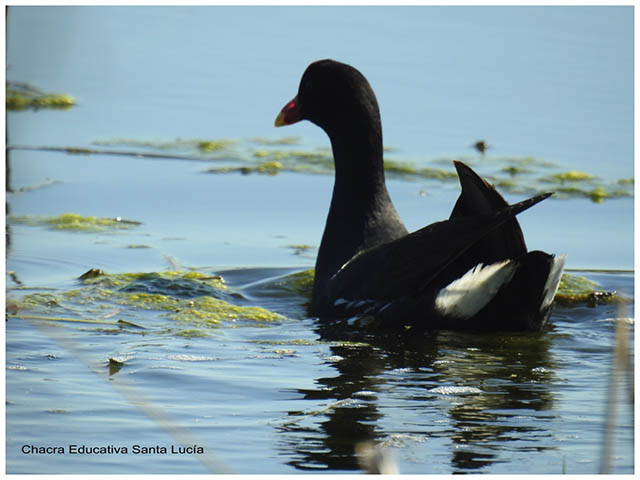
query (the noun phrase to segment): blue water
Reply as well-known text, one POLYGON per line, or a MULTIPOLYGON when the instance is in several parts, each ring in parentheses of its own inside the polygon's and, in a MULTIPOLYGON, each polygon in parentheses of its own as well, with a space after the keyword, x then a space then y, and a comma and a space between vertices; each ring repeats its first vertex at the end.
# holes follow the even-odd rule
MULTIPOLYGON (((282 173, 276 176, 203 175, 203 162, 12 150, 10 182, 14 190, 57 180, 48 187, 6 195, 11 215, 58 215, 64 212, 142 220, 142 227, 117 234, 56 232, 39 227, 11 225, 6 265, 30 292, 76 289, 75 278, 92 267, 111 272, 163 271, 173 263, 220 274, 258 305, 286 314, 287 320, 265 328, 248 325, 213 327, 208 338, 181 338, 155 332, 145 336, 105 333, 86 325, 47 325, 13 319, 7 323, 7 473, 198 473, 223 470, 238 473, 354 472, 353 440, 376 439, 388 445, 402 473, 597 473, 604 434, 603 426, 614 339, 613 317, 634 317, 607 306, 557 309, 552 319, 556 328, 521 349, 503 339, 443 334, 406 345, 367 337, 368 348, 343 347, 300 308, 260 291, 260 281, 314 266, 315 250, 295 256, 288 244, 319 244, 332 186, 331 176, 282 173), (21 445, 177 445, 191 434, 216 461, 206 466, 190 455, 30 455, 20 452, 21 445), (108 357, 129 355, 126 368, 111 378, 105 374, 108 357), (453 385, 477 388, 481 393, 441 395, 435 388, 453 385), (143 243, 147 249, 124 248, 143 243)), ((69 111, 8 112, 10 145, 95 147, 94 141, 124 138, 143 140, 277 138, 296 135, 305 149, 329 144, 320 129, 305 122, 282 129, 272 128, 276 113, 295 95, 301 74, 310 61, 327 57, 353 64, 367 76, 380 102, 385 143, 397 149, 393 156, 417 162, 476 155, 469 145, 483 137, 492 146, 489 156, 531 156, 611 180, 633 177, 633 9, 629 7, 10 7, 8 20, 7 79, 74 96, 79 103, 69 111)), ((585 270, 606 289, 633 295, 633 199, 623 198, 596 203, 579 198, 546 201, 519 217, 529 247, 568 255, 568 268, 585 270)), ((456 186, 389 180, 390 194, 410 230, 448 216, 457 194, 456 186)), ((625 402, 620 404, 613 465, 615 473, 633 473, 633 421, 625 402)), ((148 313, 124 311, 119 316, 155 325, 168 321, 148 313)), ((19 298, 24 292, 8 277, 8 297, 19 298)))

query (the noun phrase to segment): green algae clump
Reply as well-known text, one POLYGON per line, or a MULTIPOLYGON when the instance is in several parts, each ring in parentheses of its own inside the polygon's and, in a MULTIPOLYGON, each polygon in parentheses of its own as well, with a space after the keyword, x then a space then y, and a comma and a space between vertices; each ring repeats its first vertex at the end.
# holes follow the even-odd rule
POLYGON ((7 82, 6 87, 6 109, 10 111, 21 111, 29 109, 39 110, 43 108, 65 110, 75 106, 75 101, 72 96, 64 94, 57 94, 44 92, 26 83, 11 82, 7 82))
POLYGON ((531 171, 524 167, 520 166, 513 165, 509 165, 501 169, 501 172, 505 173, 511 176, 519 175, 529 173, 531 171))
POLYGON ((629 197, 633 196, 632 191, 627 191, 618 189, 616 190, 608 190, 601 186, 598 186, 592 189, 584 189, 572 186, 570 187, 561 187, 554 189, 558 197, 566 196, 573 197, 582 197, 590 199, 593 203, 601 203, 605 200, 614 198, 629 197))
POLYGON ((282 321, 284 317, 261 307, 253 306, 240 306, 231 304, 222 300, 207 296, 203 296, 195 299, 168 316, 174 320, 195 323, 218 324, 222 322, 235 322, 239 320, 247 320, 257 322, 267 322, 282 321))
MULTIPOLYGON (((36 312, 39 316, 26 314, 16 315, 18 317, 57 321, 113 324, 123 326, 139 325, 152 318, 142 312, 158 312, 159 316, 175 321, 208 327, 226 323, 236 325, 243 320, 257 326, 271 322, 285 320, 284 316, 261 307, 239 304, 244 303, 242 295, 230 291, 221 276, 195 271, 140 272, 109 274, 99 269, 92 269, 79 277, 80 287, 56 294, 33 293, 15 302, 17 311, 36 312), (117 322, 100 320, 106 312, 114 311, 126 318, 136 318, 136 324, 121 319, 117 322), (60 312, 64 312, 67 317, 60 317, 60 312)), ((183 334, 188 331, 190 336, 207 334, 195 329, 179 329, 183 334)))
POLYGON ((223 167, 214 167, 207 170, 206 173, 220 174, 227 173, 238 172, 247 175, 253 173, 272 175, 277 175, 283 168, 282 162, 275 161, 267 161, 254 166, 223 167))
POLYGON ((273 139, 262 137, 255 137, 249 138, 249 141, 257 144, 266 145, 297 145, 301 139, 297 136, 289 136, 273 139))
POLYGON ((288 292, 290 292, 310 300, 311 298, 313 288, 315 271, 314 269, 310 269, 291 274, 284 277, 277 282, 277 286, 288 292))
POLYGON ((605 191, 605 189, 601 187, 597 187, 587 193, 589 197, 594 203, 599 203, 603 202, 605 198, 610 198, 612 195, 605 191))
POLYGON ((579 304, 585 304, 589 306, 595 306, 599 304, 605 304, 629 301, 626 297, 620 295, 615 292, 607 292, 602 290, 599 284, 582 276, 572 275, 565 272, 561 278, 555 298, 555 302, 560 305, 569 306, 579 304))
POLYGON ((225 148, 232 142, 230 141, 220 140, 216 141, 212 140, 201 140, 197 142, 197 148, 204 152, 210 152, 220 150, 225 148))
POLYGON ((315 248, 314 246, 306 244, 294 244, 290 245, 287 245, 286 248, 288 248, 292 250, 294 255, 300 255, 315 248))
POLYGON ((234 140, 190 139, 177 138, 174 140, 149 140, 130 138, 116 138, 105 140, 97 140, 91 143, 95 145, 105 146, 136 147, 159 150, 194 150, 202 152, 213 152, 225 149, 234 143, 234 140))
POLYGON ((228 290, 223 278, 218 275, 210 275, 203 272, 191 271, 186 272, 178 271, 152 272, 143 272, 108 274, 100 270, 92 269, 78 278, 86 285, 108 289, 117 289, 122 293, 139 293, 175 296, 190 298, 205 295, 217 295, 228 290))
POLYGON ((110 230, 125 229, 141 224, 141 222, 128 220, 124 220, 119 217, 113 218, 109 218, 90 216, 84 216, 72 213, 64 213, 58 216, 42 217, 44 216, 13 216, 9 217, 9 223, 36 226, 46 226, 51 229, 56 230, 82 231, 85 232, 97 232, 110 230))
POLYGON ((384 166, 385 172, 392 178, 399 178, 407 180, 427 179, 446 180, 452 180, 457 179, 457 174, 453 171, 439 168, 423 167, 422 168, 408 161, 398 161, 385 158, 384 161, 384 166))
POLYGON ((589 173, 571 170, 571 171, 560 173, 554 174, 547 177, 546 178, 547 181, 556 183, 573 182, 589 180, 596 178, 589 173))

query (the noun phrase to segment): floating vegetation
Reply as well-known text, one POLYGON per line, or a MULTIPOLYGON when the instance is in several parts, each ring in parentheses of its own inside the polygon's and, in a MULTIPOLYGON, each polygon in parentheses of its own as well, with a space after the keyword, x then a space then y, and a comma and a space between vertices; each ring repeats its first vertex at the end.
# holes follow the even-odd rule
MULTIPOLYGON (((274 176, 282 172, 329 175, 334 175, 334 163, 330 149, 322 148, 307 150, 300 148, 300 139, 296 137, 268 138, 252 137, 244 140, 202 139, 149 140, 129 138, 121 138, 94 141, 95 145, 118 147, 110 150, 93 149, 80 147, 43 147, 9 145, 8 149, 55 151, 72 154, 121 155, 151 159, 169 159, 223 163, 222 165, 206 169, 204 173, 219 174, 257 174, 274 176), (134 151, 120 149, 120 147, 135 147, 134 151)), ((634 196, 634 178, 605 180, 587 172, 568 170, 557 164, 545 160, 527 156, 519 157, 498 157, 483 155, 481 160, 463 156, 415 161, 387 157, 390 149, 385 149, 385 170, 387 178, 408 181, 444 181, 457 182, 457 175, 452 160, 461 160, 474 167, 480 175, 506 194, 533 195, 549 191, 555 191, 554 199, 585 198, 597 204, 610 199, 634 196)))
POLYGON ((582 276, 572 275, 565 272, 561 278, 555 300, 560 305, 568 306, 578 304, 586 304, 589 306, 595 306, 599 304, 617 303, 621 302, 625 303, 631 301, 626 297, 621 295, 616 292, 607 292, 602 290, 599 284, 582 276))
POLYGON ((232 142, 228 141, 221 141, 205 140, 201 140, 196 143, 198 149, 204 152, 210 152, 220 150, 225 148, 232 142))
POLYGON ((512 176, 531 173, 531 170, 526 168, 527 167, 520 166, 510 165, 501 169, 501 172, 505 173, 511 176, 512 176))
POLYGON ((618 185, 632 185, 633 182, 627 184, 626 179, 619 180, 606 187, 595 183, 596 177, 586 172, 574 171, 568 171, 550 175, 539 179, 542 182, 556 183, 562 185, 554 188, 557 194, 562 195, 583 197, 588 198, 595 203, 602 203, 605 199, 618 197, 631 196, 633 193, 631 189, 627 190, 615 187, 618 185), (582 186, 575 186, 578 182, 582 186))
POLYGON ((454 170, 448 170, 440 168, 422 167, 418 167, 413 163, 406 161, 398 161, 390 159, 385 159, 384 163, 385 167, 385 173, 391 178, 399 178, 409 180, 414 180, 424 178, 428 179, 449 180, 456 180, 458 177, 454 170))
MULTIPOLYGON (((108 274, 99 269, 92 269, 79 277, 79 288, 54 294, 33 293, 11 302, 15 307, 9 318, 16 318, 55 322, 93 323, 120 327, 122 331, 130 331, 129 328, 142 329, 146 317, 140 313, 148 310, 158 312, 160 316, 179 322, 201 327, 211 327, 222 323, 251 322, 253 325, 284 320, 283 316, 260 307, 240 304, 246 303, 241 295, 229 290, 221 276, 194 271, 141 272, 133 273, 108 274), (104 310, 119 307, 118 314, 137 318, 135 322, 127 320, 104 320, 104 310)), ((200 328, 178 328, 177 333, 182 336, 193 337, 207 335, 200 328)))
POLYGON ((62 94, 57 94, 45 92, 29 84, 20 82, 6 82, 6 110, 19 111, 30 109, 38 110, 43 108, 52 109, 60 109, 65 110, 70 108, 75 105, 75 100, 70 95, 62 94))
POLYGON ((172 332, 173 336, 175 336, 187 338, 193 338, 208 337, 207 333, 201 330, 195 329, 186 329, 184 330, 172 332))
POLYGON ((203 152, 210 152, 222 150, 234 144, 234 140, 195 139, 184 139, 178 138, 174 140, 144 140, 132 138, 119 138, 107 140, 99 140, 92 142, 94 145, 105 146, 117 146, 136 147, 157 150, 195 150, 203 152))
POLYGON ((19 150, 44 151, 83 155, 111 155, 150 159, 168 159, 192 161, 233 160, 239 160, 234 157, 235 153, 227 147, 233 144, 234 140, 201 140, 197 139, 185 140, 179 139, 172 141, 153 141, 122 138, 121 139, 94 141, 93 145, 122 147, 127 146, 146 150, 99 149, 73 146, 42 146, 8 145, 6 150, 19 150), (176 153, 169 153, 172 149, 176 153))
POLYGON ((275 284, 276 286, 285 291, 310 300, 312 292, 314 279, 314 269, 310 269, 287 275, 278 280, 275 284))
POLYGON ((239 172, 246 175, 247 174, 255 173, 262 174, 274 175, 278 173, 283 169, 283 165, 278 161, 269 161, 253 166, 231 167, 214 167, 207 170, 206 173, 226 173, 239 172))
MULTIPOLYGON (((237 172, 245 174, 253 173, 276 174, 282 171, 299 173, 322 174, 334 174, 334 165, 332 155, 324 151, 287 150, 275 149, 271 150, 260 149, 253 152, 253 157, 261 162, 250 166, 224 167, 215 167, 207 170, 206 173, 230 173, 237 172)), ((449 169, 426 167, 420 167, 413 163, 405 161, 398 161, 391 159, 385 159, 385 171, 390 178, 410 180, 427 179, 452 180, 457 179, 457 175, 453 169, 449 169)))
POLYGON ((293 250, 293 254, 296 255, 300 255, 311 250, 315 248, 314 246, 305 244, 294 244, 292 245, 287 245, 286 248, 293 250))
POLYGON ((300 141, 300 137, 294 136, 288 136, 290 137, 285 137, 274 139, 267 138, 263 137, 253 137, 249 139, 249 141, 257 144, 264 145, 298 145, 300 141))
POLYGON ((260 162, 279 162, 281 171, 318 174, 332 174, 334 170, 332 155, 328 152, 320 151, 288 150, 278 149, 261 149, 253 152, 252 156, 260 162))
POLYGON ((195 297, 203 295, 215 295, 228 289, 224 280, 220 275, 212 275, 196 271, 183 272, 179 271, 151 272, 108 274, 99 269, 92 269, 78 277, 84 284, 102 287, 111 289, 116 288, 123 292, 142 292, 148 294, 169 294, 182 297, 195 297))
POLYGON ((49 187, 55 185, 63 183, 62 181, 54 179, 47 178, 41 184, 28 185, 17 188, 12 188, 9 190, 7 190, 7 193, 23 193, 30 192, 49 187))
POLYGON ((187 322, 211 325, 220 323, 224 321, 229 322, 234 322, 238 320, 244 320, 261 323, 279 321, 285 320, 283 316, 260 307, 252 306, 239 306, 211 297, 203 296, 191 301, 186 308, 180 308, 179 304, 175 311, 168 316, 175 320, 187 322))
POLYGON ((557 173, 541 179, 542 181, 546 181, 556 183, 574 182, 594 179, 594 176, 586 172, 572 171, 557 173))
POLYGON ((605 199, 626 196, 631 196, 631 193, 620 190, 610 191, 605 190, 603 187, 597 187, 591 190, 572 187, 560 187, 556 189, 556 193, 561 195, 580 196, 588 198, 595 203, 602 203, 605 199))
POLYGON ((126 229, 141 225, 141 222, 123 219, 119 217, 111 218, 88 216, 84 216, 72 213, 65 213, 58 216, 11 216, 7 218, 10 224, 20 224, 32 226, 45 226, 54 230, 64 230, 88 232, 98 232, 111 230, 126 229))

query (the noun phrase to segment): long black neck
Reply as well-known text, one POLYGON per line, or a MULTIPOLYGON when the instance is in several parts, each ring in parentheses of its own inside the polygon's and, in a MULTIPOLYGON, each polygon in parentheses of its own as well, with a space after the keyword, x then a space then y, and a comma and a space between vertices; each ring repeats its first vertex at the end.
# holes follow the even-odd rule
POLYGON ((313 304, 316 311, 321 307, 323 295, 329 280, 347 261, 360 251, 392 240, 406 234, 406 229, 399 218, 392 203, 385 185, 381 128, 379 121, 362 128, 349 127, 348 134, 341 135, 336 132, 328 132, 331 140, 335 166, 335 180, 330 208, 316 263, 313 304))

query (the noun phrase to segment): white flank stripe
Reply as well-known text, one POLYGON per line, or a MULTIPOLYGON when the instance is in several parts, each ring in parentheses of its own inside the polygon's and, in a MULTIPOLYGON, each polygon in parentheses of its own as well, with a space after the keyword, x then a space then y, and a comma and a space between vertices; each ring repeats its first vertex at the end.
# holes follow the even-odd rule
POLYGON ((347 300, 343 298, 339 298, 334 301, 334 307, 338 307, 343 306, 344 309, 348 311, 351 310, 362 310, 362 313, 365 314, 370 312, 379 306, 379 302, 371 299, 355 300, 347 300))
POLYGON ((502 285, 510 281, 516 269, 516 262, 511 259, 486 266, 479 264, 472 268, 461 277, 440 290, 435 300, 435 307, 440 313, 454 316, 461 319, 470 318, 483 308, 495 295, 502 285))
POLYGON ((540 311, 542 311, 551 305, 558 288, 560 279, 562 275, 567 255, 565 254, 554 257, 553 263, 550 269, 550 272, 545 283, 544 290, 544 298, 541 304, 540 311))
POLYGON ((381 308, 379 309, 378 313, 380 313, 391 306, 392 304, 392 302, 390 302, 388 303, 381 308))

